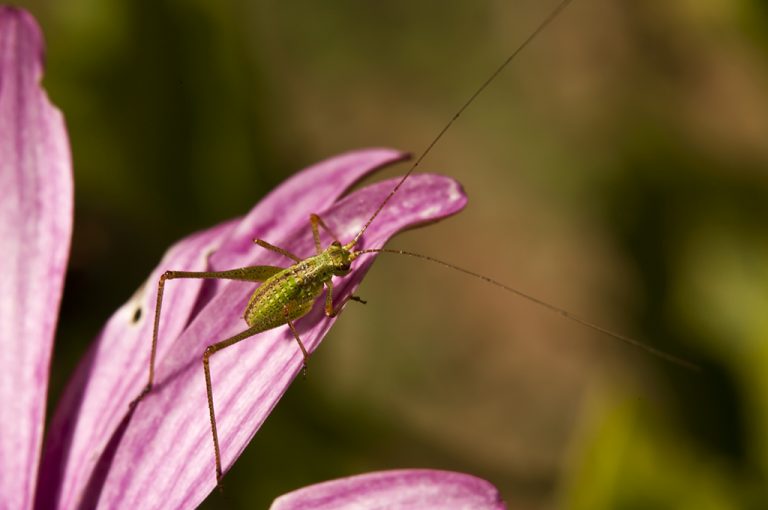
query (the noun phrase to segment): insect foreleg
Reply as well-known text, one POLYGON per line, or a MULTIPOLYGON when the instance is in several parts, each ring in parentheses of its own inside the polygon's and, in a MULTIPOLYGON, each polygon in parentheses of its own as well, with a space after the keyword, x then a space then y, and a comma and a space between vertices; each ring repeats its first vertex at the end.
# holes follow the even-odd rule
POLYGON ((161 311, 166 280, 183 278, 188 279, 224 279, 255 282, 262 282, 283 269, 273 266, 251 266, 225 271, 193 272, 183 271, 167 271, 159 278, 153 330, 148 379, 147 383, 140 393, 130 404, 131 408, 135 407, 151 390, 154 382, 154 371, 161 311))
POLYGON ((291 259, 295 262, 301 262, 302 259, 284 249, 271 244, 263 240, 259 239, 254 239, 254 243, 261 247, 266 249, 280 254, 286 257, 291 259))
POLYGON ((215 415, 209 361, 210 357, 216 352, 261 332, 260 326, 254 326, 232 337, 217 343, 208 346, 204 352, 202 360, 205 376, 206 387, 214 449, 216 469, 216 478, 219 485, 222 477, 221 459, 220 452, 215 415))
MULTIPOLYGON (((320 216, 314 213, 310 215, 310 221, 315 245, 318 255, 323 251, 322 248, 319 233, 319 228, 323 228, 331 237, 335 242, 339 242, 338 238, 332 230, 325 224, 320 216)), ((332 301, 333 285, 329 280, 326 284, 327 290, 325 308, 325 312, 328 317, 335 317, 345 305, 346 301, 351 300, 364 304, 368 303, 361 298, 355 295, 351 295, 336 309, 334 309, 332 301)))
POLYGON ((323 221, 319 215, 312 213, 314 214, 310 214, 310 221, 312 229, 313 236, 317 254, 319 254, 323 251, 322 248, 319 233, 319 227, 324 229, 334 241, 339 242, 338 238, 335 234, 323 221))

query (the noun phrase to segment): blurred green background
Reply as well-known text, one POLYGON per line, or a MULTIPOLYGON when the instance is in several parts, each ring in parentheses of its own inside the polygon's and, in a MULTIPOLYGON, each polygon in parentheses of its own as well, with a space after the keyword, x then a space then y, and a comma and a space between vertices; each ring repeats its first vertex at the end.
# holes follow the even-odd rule
MULTIPOLYGON (((460 179, 470 196, 468 210, 452 220, 401 236, 392 245, 436 256, 492 276, 598 323, 701 363, 699 375, 659 361, 478 282, 410 259, 379 259, 360 291, 370 304, 350 307, 314 357, 308 380, 296 382, 228 476, 225 494, 212 494, 204 508, 262 508, 284 491, 330 478, 395 467, 431 467, 471 472, 495 483, 511 508, 632 509, 755 509, 768 507, 768 130, 768 5, 758 0, 647 1, 576 0, 459 121, 421 167, 460 179)), ((335 153, 368 146, 387 146, 420 152, 466 98, 550 10, 553 1, 225 1, 71 0, 20 2, 38 17, 48 41, 46 88, 66 116, 74 155, 76 190, 75 234, 53 366, 52 398, 56 398, 79 357, 109 315, 132 294, 171 243, 182 236, 243 213, 290 173, 335 153)))

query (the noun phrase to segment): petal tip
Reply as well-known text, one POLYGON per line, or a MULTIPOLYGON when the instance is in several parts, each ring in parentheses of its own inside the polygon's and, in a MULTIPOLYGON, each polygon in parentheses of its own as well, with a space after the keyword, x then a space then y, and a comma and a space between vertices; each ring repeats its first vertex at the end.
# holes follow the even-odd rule
MULTIPOLYGON (((24 44, 19 46, 36 54, 38 65, 42 63, 44 56, 44 41, 42 31, 37 21, 29 11, 19 7, 7 5, 0 5, 0 34, 16 34, 15 40, 20 41, 24 41, 24 44)), ((1 38, 3 45, 8 44, 4 38, 1 38)))
POLYGON ((306 487, 284 495, 275 500, 269 510, 318 510, 370 508, 386 508, 402 510, 411 510, 429 508, 476 510, 505 510, 506 506, 496 487, 486 480, 467 474, 448 471, 425 469, 404 469, 369 473, 329 481, 306 487))

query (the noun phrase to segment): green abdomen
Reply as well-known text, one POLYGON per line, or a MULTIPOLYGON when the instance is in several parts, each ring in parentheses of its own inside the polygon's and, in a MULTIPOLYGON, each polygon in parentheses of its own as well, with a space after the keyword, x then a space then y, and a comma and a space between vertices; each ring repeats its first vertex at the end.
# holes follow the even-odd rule
POLYGON ((323 288, 323 281, 316 277, 312 277, 295 265, 274 275, 259 286, 252 295, 244 314, 245 321, 251 327, 257 327, 260 332, 285 324, 290 320, 295 320, 309 312, 323 288))

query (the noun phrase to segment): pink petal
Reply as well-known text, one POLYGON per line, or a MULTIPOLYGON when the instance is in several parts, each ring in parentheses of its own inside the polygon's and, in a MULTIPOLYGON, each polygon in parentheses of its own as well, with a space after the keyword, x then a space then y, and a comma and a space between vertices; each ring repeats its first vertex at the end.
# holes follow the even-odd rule
MULTIPOLYGON (((118 448, 99 501, 100 507, 189 508, 196 507, 215 486, 214 458, 201 357, 206 346, 244 330, 241 314, 255 285, 239 282, 222 282, 221 290, 192 322, 158 364, 159 386, 139 406, 118 448)), ((224 470, 228 469, 249 442, 300 370, 303 358, 287 327, 279 327, 232 346, 212 358, 211 368, 224 470)), ((459 211, 467 201, 456 181, 436 175, 416 175, 409 180, 373 224, 364 238, 363 246, 380 246, 399 230, 439 219, 459 211)), ((319 214, 346 241, 356 233, 375 207, 394 186, 394 181, 386 181, 357 191, 319 214)), ((322 298, 308 315, 297 321, 296 326, 308 351, 313 352, 334 321, 324 316, 322 298)), ((307 221, 297 230, 281 232, 281 236, 267 240, 303 257, 311 255, 315 250, 307 221)), ((353 273, 335 283, 337 303, 357 287, 373 260, 373 255, 358 258, 353 273)), ((269 251, 252 249, 250 264, 278 263, 284 267, 290 263, 269 251)))
MULTIPOLYGON (((37 508, 54 508, 59 497, 64 507, 72 507, 71 501, 80 497, 76 490, 82 490, 117 426, 126 414, 128 402, 136 396, 141 377, 146 378, 147 364, 152 331, 152 318, 148 315, 156 288, 156 284, 166 263, 197 270, 206 270, 206 256, 232 229, 236 222, 230 222, 189 237, 173 246, 137 293, 112 316, 80 364, 59 402, 47 435, 37 494, 37 508), (121 379, 124 373, 128 381, 121 379)), ((168 316, 161 326, 161 334, 171 337, 178 336, 186 325, 201 285, 201 281, 192 281, 188 293, 170 293, 163 307, 168 316)), ((169 345, 159 344, 159 352, 164 353, 169 345)))
POLYGON ((63 286, 72 230, 73 196, 71 161, 67 135, 62 115, 49 101, 40 84, 43 72, 43 38, 36 21, 26 11, 0 5, 0 191, 0 233, 3 274, 0 280, 0 422, 0 508, 31 508, 43 429, 50 356, 63 286))
MULTIPOLYGON (((97 493, 113 452, 107 446, 121 438, 119 432, 128 411, 128 405, 146 383, 157 283, 161 273, 170 269, 197 271, 213 268, 242 266, 252 262, 254 254, 265 251, 253 245, 252 238, 269 236, 278 228, 292 230, 307 223, 309 211, 323 211, 350 186, 378 167, 403 159, 403 153, 387 149, 371 149, 348 153, 320 163, 293 176, 264 199, 245 217, 191 236, 175 245, 135 295, 112 316, 76 372, 57 408, 47 438, 38 494, 38 508, 73 508, 83 499, 86 488, 97 493), (133 321, 138 309, 142 312, 139 321, 133 321), (94 471, 100 461, 99 470, 94 471)), ((220 284, 185 279, 181 284, 169 282, 165 295, 158 348, 158 361, 166 358, 175 340, 188 325, 191 319, 217 292, 220 284)), ((165 373, 158 367, 158 382, 162 383, 165 373)))
POLYGON ((496 488, 487 481, 468 475, 454 472, 430 470, 395 470, 367 474, 334 480, 306 487, 284 495, 275 500, 269 510, 374 510, 378 509, 397 510, 455 509, 468 510, 501 510, 506 508, 496 488))

